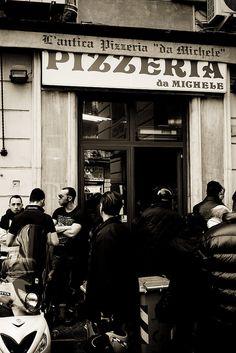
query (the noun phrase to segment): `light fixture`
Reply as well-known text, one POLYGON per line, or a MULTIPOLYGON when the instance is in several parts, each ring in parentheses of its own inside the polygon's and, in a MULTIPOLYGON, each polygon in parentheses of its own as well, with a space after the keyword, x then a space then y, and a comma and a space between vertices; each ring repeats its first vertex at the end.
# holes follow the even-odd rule
POLYGON ((16 65, 11 68, 9 77, 12 83, 16 83, 23 84, 27 82, 28 80, 28 73, 26 67, 22 65, 16 65))
POLYGON ((139 130, 139 134, 142 135, 164 135, 166 134, 177 135, 177 131, 175 130, 171 130, 164 128, 160 129, 144 128, 140 128, 139 130))
POLYGON ((111 121, 111 118, 105 117, 89 114, 82 114, 82 119, 88 121, 98 122, 107 121, 111 121))
POLYGON ((177 117, 175 118, 169 118, 168 121, 168 125, 170 126, 181 127, 182 123, 182 118, 177 117))

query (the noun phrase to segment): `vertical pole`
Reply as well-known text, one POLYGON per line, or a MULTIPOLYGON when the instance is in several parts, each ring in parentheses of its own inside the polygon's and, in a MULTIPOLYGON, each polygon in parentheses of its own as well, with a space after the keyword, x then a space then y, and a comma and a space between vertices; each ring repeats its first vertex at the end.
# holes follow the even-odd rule
POLYGON ((1 156, 7 156, 8 153, 6 149, 5 148, 5 127, 4 110, 4 103, 3 86, 3 59, 2 52, 1 50, 0 54, 1 76, 1 100, 2 124, 2 146, 1 153, 0 151, 1 156))

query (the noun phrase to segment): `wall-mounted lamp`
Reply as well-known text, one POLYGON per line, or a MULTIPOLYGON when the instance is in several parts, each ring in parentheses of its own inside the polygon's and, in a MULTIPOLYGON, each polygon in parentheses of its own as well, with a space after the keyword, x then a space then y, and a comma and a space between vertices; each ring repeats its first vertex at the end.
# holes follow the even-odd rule
POLYGON ((20 65, 16 65, 11 68, 9 77, 12 83, 18 83, 23 84, 27 82, 28 80, 28 73, 26 68, 25 67, 25 66, 20 65))

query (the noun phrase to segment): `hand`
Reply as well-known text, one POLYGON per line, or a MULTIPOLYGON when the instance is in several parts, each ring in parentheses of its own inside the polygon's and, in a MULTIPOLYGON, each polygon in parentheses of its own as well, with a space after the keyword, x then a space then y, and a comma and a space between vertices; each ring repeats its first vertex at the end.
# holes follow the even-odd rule
POLYGON ((55 270, 51 270, 48 275, 47 281, 51 281, 53 277, 54 271, 55 270))
POLYGON ((6 305, 10 307, 13 305, 13 299, 9 296, 0 296, 0 305, 6 305))

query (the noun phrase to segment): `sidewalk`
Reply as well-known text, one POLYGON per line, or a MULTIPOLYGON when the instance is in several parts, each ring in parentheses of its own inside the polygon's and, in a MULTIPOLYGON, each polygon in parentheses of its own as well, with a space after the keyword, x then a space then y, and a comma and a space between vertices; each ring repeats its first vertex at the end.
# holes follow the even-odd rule
POLYGON ((64 352, 73 353, 85 353, 84 346, 86 342, 87 337, 83 322, 79 323, 78 323, 71 326, 61 325, 54 328, 51 333, 52 341, 52 349, 51 353, 66 353, 64 352))
POLYGON ((85 353, 85 351, 83 347, 83 343, 76 341, 78 340, 72 339, 55 339, 57 340, 52 340, 52 344, 51 353, 66 353, 64 352, 73 353, 85 353))

